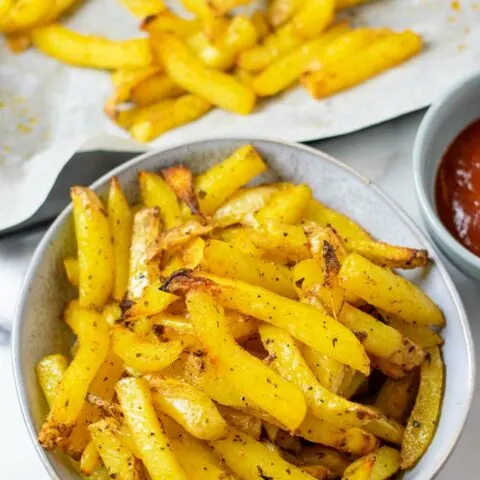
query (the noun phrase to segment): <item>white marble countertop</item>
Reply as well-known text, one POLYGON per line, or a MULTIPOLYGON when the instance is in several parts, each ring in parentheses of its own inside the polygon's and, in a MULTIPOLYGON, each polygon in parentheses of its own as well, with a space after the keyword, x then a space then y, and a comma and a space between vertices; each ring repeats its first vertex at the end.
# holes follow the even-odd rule
MULTIPOLYGON (((0 336, 0 371, 2 383, 0 398, 0 479, 29 479, 44 480, 48 479, 24 427, 14 388, 10 356, 9 335, 16 298, 26 266, 26 262, 41 237, 42 232, 35 232, 27 235, 12 237, 0 241, 0 336)), ((316 142, 313 145, 340 159, 371 179, 399 203, 417 223, 421 223, 414 192, 411 164, 411 154, 415 132, 423 114, 415 113, 357 133, 333 139, 316 142)), ((480 471, 480 458, 477 441, 480 430, 480 382, 477 383, 472 410, 464 433, 456 449, 438 479, 443 480, 465 480, 477 477, 480 471)), ((450 270, 465 305, 471 323, 474 339, 480 341, 480 314, 478 292, 479 285, 461 275, 451 266, 450 270)))

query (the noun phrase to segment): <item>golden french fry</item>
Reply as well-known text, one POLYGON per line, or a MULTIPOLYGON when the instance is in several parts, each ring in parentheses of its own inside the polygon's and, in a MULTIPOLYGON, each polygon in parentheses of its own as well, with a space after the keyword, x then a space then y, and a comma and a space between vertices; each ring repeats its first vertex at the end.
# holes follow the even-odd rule
POLYGON ((58 386, 58 392, 54 399, 48 416, 39 433, 39 441, 44 448, 53 449, 59 446, 64 446, 84 405, 84 400, 90 385, 107 354, 109 346, 109 339, 108 326, 101 314, 91 310, 78 308, 72 320, 76 323, 73 328, 79 339, 79 347, 75 356, 65 372, 58 386))
POLYGON ((58 354, 52 354, 54 355, 49 355, 41 359, 37 365, 36 369, 37 379, 49 407, 51 407, 57 394, 59 384, 68 366, 68 361, 65 356, 58 354))
POLYGON ((345 259, 340 270, 341 285, 347 290, 359 296, 373 305, 396 315, 407 321, 424 325, 436 325, 443 326, 445 322, 442 312, 436 304, 414 284, 390 271, 376 265, 357 254, 353 253, 345 259))
POLYGON ((73 257, 65 257, 63 262, 66 275, 68 280, 72 286, 79 287, 79 268, 78 259, 73 257))
POLYGON ((114 279, 114 256, 109 223, 101 202, 93 191, 85 187, 73 186, 70 191, 73 205, 73 213, 77 243, 79 270, 79 299, 81 306, 102 308, 105 304, 112 291, 114 279))
POLYGON ((267 167, 258 153, 252 145, 246 145, 237 149, 228 157, 221 162, 215 165, 197 177, 195 181, 195 189, 199 202, 202 213, 206 215, 211 215, 222 205, 225 200, 235 193, 238 189, 246 184, 258 175, 266 171, 267 167))
POLYGON ((122 40, 110 40, 97 36, 80 34, 57 24, 52 24, 47 26, 34 28, 31 33, 32 42, 40 51, 61 61, 73 65, 93 68, 106 69, 131 68, 145 67, 153 63, 148 40, 144 39, 122 40))
POLYGON ((207 347, 209 352, 219 360, 219 366, 224 376, 234 384, 235 388, 244 393, 246 397, 282 423, 292 429, 296 428, 302 421, 306 412, 305 402, 301 393, 295 386, 287 382, 260 361, 239 347, 236 343, 226 324, 222 309, 207 293, 193 290, 187 293, 187 307, 193 323, 203 345, 207 347))
POLYGON ((400 379, 404 377, 409 373, 401 366, 388 361, 380 357, 376 357, 375 355, 370 355, 369 357, 373 368, 378 370, 382 372, 386 376, 396 380, 400 379))
POLYGON ((204 440, 215 440, 226 436, 228 428, 227 424, 210 398, 202 391, 185 382, 171 378, 163 378, 151 375, 146 378, 152 389, 152 400, 155 407, 172 418, 184 428, 188 432, 195 437, 204 440))
POLYGON ((133 102, 140 106, 147 106, 166 99, 179 96, 186 92, 169 77, 162 73, 158 73, 148 77, 137 83, 131 88, 131 98, 133 102))
POLYGON ((120 3, 134 15, 142 19, 153 15, 157 15, 162 12, 166 11, 166 7, 163 0, 120 0, 120 3))
POLYGON ((295 32, 299 35, 305 38, 312 38, 322 33, 333 20, 335 11, 335 0, 306 0, 298 11, 294 16, 292 20, 295 32))
POLYGON ((167 183, 175 193, 178 198, 183 201, 185 205, 189 208, 193 216, 192 221, 197 216, 201 217, 198 201, 194 189, 194 178, 192 173, 185 165, 177 165, 166 168, 161 171, 163 177, 167 183))
POLYGON ((157 137, 170 130, 191 122, 201 117, 211 109, 212 105, 202 98, 196 95, 183 95, 173 101, 172 105, 159 115, 155 113, 148 118, 144 118, 141 120, 135 120, 129 130, 130 135, 135 139, 141 142, 147 142, 157 137))
POLYGON ((259 478, 274 478, 280 480, 308 480, 313 477, 303 472, 298 468, 282 459, 277 453, 270 450, 264 445, 245 434, 233 429, 225 439, 209 442, 213 449, 225 462, 228 467, 237 475, 246 480, 256 480, 259 478))
POLYGON ((11 52, 16 54, 21 53, 28 49, 31 44, 30 37, 26 34, 22 32, 17 33, 8 34, 5 38, 7 47, 11 52))
POLYGON ((204 239, 200 237, 192 239, 186 244, 182 254, 182 258, 185 268, 190 269, 195 269, 201 264, 203 260, 206 243, 204 239))
POLYGON ((114 105, 110 110, 110 104, 107 103, 104 109, 105 113, 117 124, 121 127, 128 130, 135 124, 138 124, 144 122, 149 121, 153 118, 159 118, 171 111, 172 108, 175 103, 175 99, 171 98, 159 101, 151 105, 140 107, 134 107, 126 109, 118 109, 114 105))
POLYGON ((379 414, 379 418, 373 420, 363 427, 368 432, 373 434, 378 438, 390 443, 401 445, 404 433, 404 426, 393 419, 384 416, 380 410, 374 407, 370 407, 379 414))
POLYGON ((351 369, 349 373, 345 375, 340 388, 340 394, 346 398, 350 399, 356 394, 368 388, 368 377, 359 372, 351 369))
POLYGON ((402 443, 401 452, 401 465, 402 469, 408 468, 418 461, 420 457, 424 454, 432 439, 438 420, 442 398, 443 386, 444 366, 438 346, 427 349, 428 355, 420 370, 420 382, 418 392, 413 409, 408 420, 402 443))
POLYGON ((90 440, 82 453, 80 460, 80 468, 81 472, 85 475, 89 475, 101 466, 99 454, 94 442, 90 440))
POLYGON ((169 11, 165 11, 157 15, 145 18, 141 25, 141 29, 150 33, 157 32, 165 32, 174 34, 183 38, 185 38, 199 31, 202 27, 202 22, 198 19, 188 20, 180 17, 169 11))
POLYGON ((2 5, 0 5, 0 32, 5 33, 21 32, 29 29, 41 23, 44 17, 48 15, 48 12, 51 7, 48 2, 44 2, 41 0, 24 0, 22 1, 12 2, 4 1, 2 5))
POLYGON ((384 446, 367 455, 358 459, 347 467, 341 480, 385 480, 392 477, 400 468, 400 453, 396 450, 388 446, 384 446))
POLYGON ((133 217, 128 203, 124 195, 120 185, 116 177, 113 177, 110 184, 108 200, 108 217, 110 224, 110 230, 112 234, 114 261, 115 259, 114 278, 114 282, 112 295, 115 300, 122 300, 126 294, 128 282, 129 268, 130 242, 131 244, 133 217))
POLYGON ((169 76, 179 85, 187 91, 197 95, 207 102, 240 114, 247 114, 251 112, 255 104, 255 95, 249 88, 239 83, 233 76, 206 68, 203 64, 190 53, 186 45, 179 39, 168 33, 153 32, 152 37, 152 48, 155 56, 164 66, 169 76))
POLYGON ((130 252, 129 281, 128 284, 128 296, 131 300, 140 298, 145 287, 149 285, 159 277, 159 267, 158 263, 149 259, 148 252, 150 246, 158 236, 161 227, 160 210, 157 206, 150 208, 143 208, 134 215, 132 238, 130 252))
POLYGON ((422 47, 422 40, 420 36, 408 30, 401 33, 393 33, 377 40, 363 50, 339 61, 326 66, 317 72, 308 73, 301 77, 301 82, 314 98, 323 98, 352 87, 376 75, 405 61, 419 52, 422 47))
POLYGON ((207 240, 203 255, 203 263, 207 270, 217 275, 233 278, 237 278, 241 280, 252 284, 257 285, 289 298, 296 298, 296 295, 291 278, 290 272, 287 267, 258 259, 250 256, 230 244, 216 240, 207 240))
POLYGON ((287 331, 274 326, 265 324, 260 326, 259 330, 262 342, 272 359, 270 366, 288 381, 296 385, 303 392, 309 410, 318 418, 340 426, 346 428, 362 426, 377 418, 378 414, 371 409, 362 405, 351 402, 329 391, 319 383, 308 367, 293 339, 287 331))
POLYGON ((14 3, 13 0, 0 0, 0 18, 4 19, 12 7, 14 3))
POLYGON ((271 25, 276 28, 285 23, 292 18, 295 13, 300 9, 303 3, 301 0, 273 0, 269 2, 268 11, 268 19, 271 25))
POLYGON ((223 15, 227 13, 231 10, 240 6, 246 5, 252 2, 249 0, 210 0, 209 3, 213 9, 217 12, 217 14, 223 15))
POLYGON ((131 430, 141 459, 147 470, 153 480, 189 480, 175 456, 155 412, 148 386, 143 379, 125 378, 117 383, 116 389, 118 398, 127 423, 131 430))
POLYGON ((348 460, 338 452, 331 448, 316 444, 302 447, 301 451, 296 455, 301 464, 308 465, 318 465, 318 464, 326 466, 330 471, 337 475, 341 476, 349 464, 348 460))
POLYGON ((255 27, 257 34, 257 40, 260 42, 264 40, 268 36, 271 31, 270 23, 265 12, 260 10, 256 10, 252 15, 250 19, 255 27))
POLYGON ((264 252, 253 243, 250 238, 249 231, 242 227, 230 227, 218 232, 217 233, 218 238, 228 243, 233 245, 241 251, 246 254, 256 258, 262 258, 264 252))
POLYGON ((247 435, 248 435, 256 440, 260 440, 262 432, 262 420, 250 414, 227 406, 217 405, 218 409, 222 416, 230 426, 247 435))
POLYGON ((149 373, 156 372, 168 366, 178 359, 185 346, 178 340, 171 340, 167 342, 153 341, 148 340, 137 334, 121 326, 115 326, 111 332, 112 346, 114 353, 123 360, 126 365, 141 373, 149 373))

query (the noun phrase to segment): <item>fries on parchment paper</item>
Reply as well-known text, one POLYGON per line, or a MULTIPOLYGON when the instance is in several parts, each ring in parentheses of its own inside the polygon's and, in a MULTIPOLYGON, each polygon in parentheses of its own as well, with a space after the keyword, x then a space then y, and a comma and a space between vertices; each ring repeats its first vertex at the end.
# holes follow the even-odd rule
POLYGON ((81 3, 70 0, 0 0, 0 32, 6 35, 8 45, 13 52, 22 52, 32 43, 40 51, 67 64, 112 71, 113 93, 104 106, 105 113, 136 140, 147 142, 170 130, 200 118, 216 106, 244 116, 254 112, 261 98, 274 96, 296 85, 302 85, 314 99, 322 99, 354 86, 400 64, 419 52, 422 47, 422 38, 412 31, 396 32, 383 28, 353 27, 336 19, 336 11, 363 3, 367 0, 270 0, 267 11, 259 9, 247 16, 240 8, 254 0, 182 0, 183 7, 195 18, 184 18, 169 10, 162 0, 119 0, 124 7, 141 20, 141 29, 147 34, 138 38, 119 41, 75 32, 59 25, 63 13, 81 7, 81 3))
POLYGON ((410 468, 425 452, 433 436, 441 406, 443 371, 438 328, 445 324, 441 311, 421 290, 391 269, 424 267, 429 259, 426 251, 377 242, 353 220, 313 199, 309 186, 284 183, 247 187, 248 182, 268 168, 252 145, 244 145, 220 163, 195 177, 183 164, 155 173, 139 172, 141 205, 129 206, 118 181, 112 178, 107 206, 88 188, 76 186, 71 191, 78 254, 64 258, 65 274, 79 296, 67 305, 64 320, 77 337, 71 361, 61 355, 49 355, 38 363, 37 377, 50 409, 38 436, 42 446, 68 453, 76 467, 91 478, 144 479, 335 479, 388 479, 402 468, 410 468))

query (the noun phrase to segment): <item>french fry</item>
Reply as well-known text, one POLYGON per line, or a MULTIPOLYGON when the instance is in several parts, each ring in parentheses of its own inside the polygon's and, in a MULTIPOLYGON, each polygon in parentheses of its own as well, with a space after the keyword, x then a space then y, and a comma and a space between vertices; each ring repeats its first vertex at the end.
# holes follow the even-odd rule
POLYGON ((337 475, 341 476, 349 464, 345 457, 335 450, 318 444, 301 447, 301 451, 297 454, 297 458, 301 464, 308 465, 316 465, 318 464, 326 466, 330 471, 337 475))
POLYGON ((162 176, 175 193, 178 198, 183 201, 185 205, 189 208, 193 216, 192 221, 197 217, 201 217, 198 200, 194 190, 194 178, 192 173, 185 165, 178 165, 169 167, 162 170, 162 176))
POLYGON ((118 423, 115 419, 109 418, 105 418, 89 426, 89 430, 94 444, 101 457, 104 464, 111 478, 117 478, 120 480, 140 480, 144 477, 139 460, 133 454, 129 449, 125 447, 116 432, 118 429, 118 423))
POLYGON ((74 257, 65 257, 63 261, 65 272, 68 280, 72 286, 77 287, 79 286, 79 268, 78 259, 74 257))
POLYGON ((232 195, 241 187, 258 175, 264 172, 267 168, 264 162, 258 153, 252 145, 246 145, 237 149, 228 157, 221 162, 215 165, 197 177, 195 181, 195 189, 200 205, 200 209, 204 215, 211 215, 222 205, 224 201, 232 195))
POLYGON ((241 280, 252 284, 257 285, 289 298, 296 298, 296 295, 288 268, 280 265, 254 258, 244 253, 230 244, 216 240, 208 240, 206 244, 204 252, 203 263, 207 270, 217 275, 233 278, 237 278, 241 280))
POLYGON ((403 470, 410 467, 424 454, 432 439, 438 420, 442 398, 443 386, 444 367, 440 351, 437 347, 433 347, 427 350, 428 355, 421 367, 420 372, 420 382, 415 404, 408 420, 402 443, 401 452, 401 466, 403 470))
POLYGON ((185 38, 199 31, 202 27, 202 22, 198 19, 188 20, 178 16, 168 10, 154 16, 146 17, 142 23, 141 29, 150 33, 159 32, 165 32, 174 34, 183 38, 185 38))
POLYGON ((311 188, 304 184, 283 188, 273 194, 265 206, 260 209, 256 215, 256 219, 262 223, 266 221, 273 220, 287 224, 295 224, 300 221, 307 206, 312 196, 311 188))
POLYGON ((294 16, 292 20, 295 32, 299 35, 305 38, 313 38, 323 32, 333 21, 335 10, 335 0, 306 0, 298 11, 294 16))
POLYGON ((131 98, 134 103, 140 106, 144 106, 151 105, 162 100, 182 95, 185 91, 170 78, 161 72, 148 77, 141 81, 131 88, 131 98))
POLYGON ((5 2, 0 7, 0 14, 3 10, 3 13, 0 17, 0 32, 7 33, 11 33, 25 31, 42 22, 43 18, 47 15, 51 5, 40 0, 24 0, 20 2, 5 2))
POLYGON ((303 392, 308 407, 312 414, 318 418, 346 428, 362 426, 379 417, 372 409, 349 401, 329 391, 319 383, 307 365, 295 343, 294 339, 285 330, 269 325, 261 325, 259 330, 263 345, 272 359, 270 366, 288 381, 294 384, 303 392))
POLYGON ((153 63, 148 41, 147 39, 120 40, 116 41, 97 36, 80 34, 57 24, 53 24, 46 26, 34 28, 31 33, 32 44, 45 54, 53 57, 65 63, 78 66, 102 69, 135 68, 148 66, 153 63))
POLYGON ((126 365, 141 373, 149 373, 156 372, 165 368, 178 359, 184 347, 181 341, 177 340, 171 340, 167 342, 152 341, 145 339, 141 336, 121 326, 116 326, 111 331, 112 348, 116 355, 124 361, 126 365))
POLYGON ((190 240, 186 245, 183 251, 182 256, 183 263, 186 269, 196 269, 202 262, 204 257, 204 253, 206 244, 205 240, 201 237, 197 237, 190 240))
POLYGON ((344 261, 340 271, 341 285, 347 290, 359 296, 373 305, 394 314, 398 315, 403 319, 410 322, 416 322, 423 325, 436 325, 443 326, 445 322, 442 312, 437 305, 412 283, 390 271, 376 265, 357 254, 352 254, 344 261))
POLYGON ((346 398, 349 399, 362 390, 362 387, 368 386, 368 377, 359 372, 354 370, 350 370, 350 372, 344 376, 340 390, 340 394, 346 398))
POLYGON ((203 345, 207 347, 209 352, 219 359, 219 366, 224 376, 232 382, 236 388, 242 392, 257 405, 289 428, 294 429, 302 422, 306 409, 302 394, 296 387, 282 379, 279 375, 273 372, 259 360, 240 348, 229 331, 223 315, 223 309, 206 293, 194 290, 187 293, 187 307, 193 323, 203 345))
POLYGON ((297 430, 296 434, 311 442, 320 444, 334 448, 342 452, 351 453, 355 455, 364 455, 369 453, 377 448, 379 443, 375 436, 359 428, 344 429, 339 428, 317 418, 310 414, 307 414, 306 418, 297 430))
POLYGON ((191 54, 185 44, 179 39, 170 34, 154 32, 152 36, 152 47, 155 57, 164 65, 168 75, 179 85, 189 92, 197 95, 208 103, 216 105, 236 113, 247 114, 251 112, 255 104, 255 95, 251 90, 237 81, 233 76, 206 68, 202 63, 191 54))
POLYGON ((248 435, 256 440, 260 440, 262 432, 262 422, 259 418, 245 412, 226 406, 218 405, 218 409, 224 419, 230 426, 247 435, 248 435))
POLYGON ((142 107, 134 107, 126 109, 118 109, 114 105, 111 109, 109 102, 104 108, 105 113, 117 124, 121 127, 128 130, 135 124, 149 121, 153 118, 157 118, 161 117, 171 110, 175 103, 175 99, 171 98, 162 100, 150 105, 142 107))
POLYGON ((88 475, 92 474, 95 470, 101 466, 101 463, 98 451, 93 441, 89 441, 89 442, 82 453, 80 460, 80 470, 84 475, 88 475))
POLYGON ((268 19, 271 25, 275 28, 277 28, 285 23, 292 18, 295 13, 299 10, 304 2, 300 0, 273 0, 269 2, 268 11, 268 19))
POLYGON ((116 389, 118 398, 127 423, 131 430, 142 461, 153 480, 188 480, 187 476, 174 455, 168 440, 156 415, 149 390, 147 384, 142 379, 126 378, 118 382, 116 389))
POLYGON ((368 432, 373 434, 378 438, 390 443, 401 445, 404 433, 404 427, 399 423, 393 419, 384 416, 380 410, 373 407, 370 407, 379 414, 379 418, 373 420, 363 427, 368 432))
POLYGON ((148 257, 148 250, 159 234, 161 226, 160 210, 157 206, 150 208, 143 208, 134 215, 131 246, 130 251, 129 282, 128 283, 128 296, 131 300, 140 298, 145 287, 151 284, 159 275, 159 267, 157 262, 151 261, 148 257))
POLYGON ((250 236, 248 229, 241 227, 230 227, 223 230, 217 233, 218 238, 228 243, 233 245, 241 251, 246 254, 256 258, 262 258, 264 252, 259 248, 251 241, 250 236))
POLYGON ((249 4, 252 0, 210 0, 210 4, 212 7, 218 14, 223 15, 238 7, 249 4))
POLYGON ((157 137, 170 130, 191 122, 201 117, 211 109, 211 104, 202 98, 196 95, 183 95, 176 99, 171 106, 159 115, 153 114, 150 118, 146 118, 134 122, 129 130, 130 135, 135 139, 141 142, 147 142, 157 137))
POLYGON ((153 15, 157 15, 162 12, 166 10, 166 7, 163 0, 120 0, 120 3, 134 15, 142 19, 153 15))
POLYGON ((160 411, 168 415, 178 423, 188 432, 195 437, 204 440, 215 440, 226 436, 228 428, 225 421, 210 398, 203 392, 185 382, 171 378, 161 378, 157 376, 149 375, 147 380, 152 388, 152 400, 155 407, 160 411))
POLYGON ((256 10, 252 15, 250 19, 255 27, 257 34, 257 40, 260 42, 264 40, 268 36, 271 31, 270 23, 265 12, 264 11, 256 10))
POLYGON ((14 2, 12 1, 14 0, 0 0, 0 18, 5 19, 9 11, 12 7, 14 2))
POLYGON ((114 279, 113 273, 114 269, 114 256, 109 223, 101 202, 92 190, 84 187, 74 186, 70 190, 73 206, 73 213, 77 243, 79 270, 79 299, 81 306, 102 308, 105 304, 112 291, 114 279))
POLYGON ((274 478, 280 480, 310 480, 312 477, 293 465, 288 463, 261 443, 246 435, 237 430, 232 429, 229 435, 225 439, 209 442, 215 452, 224 459, 225 463, 235 474, 246 480, 256 480, 259 478, 274 478))
MULTIPOLYGON (((11 52, 16 54, 21 53, 28 49, 30 47, 31 43, 29 36, 22 32, 14 33, 6 35, 5 40, 6 40, 6 44, 8 48, 11 52)), ((1 16, 1 11, 0 14, 1 16)))
POLYGON ((53 354, 45 357, 40 360, 37 365, 36 370, 37 379, 49 407, 51 407, 57 394, 59 384, 64 374, 68 367, 68 361, 65 356, 58 354, 53 354))
POLYGON ((39 441, 44 448, 53 449, 60 446, 64 446, 84 405, 84 400, 90 385, 107 354, 109 346, 109 338, 108 327, 101 314, 94 311, 79 308, 74 320, 76 324, 74 329, 79 339, 79 347, 75 356, 65 372, 57 388, 58 392, 54 399, 48 416, 39 433, 39 441))
POLYGON ((116 177, 113 177, 110 184, 108 200, 108 217, 112 236, 114 260, 115 260, 114 281, 112 295, 115 300, 122 300, 126 294, 128 282, 129 268, 130 242, 131 244, 133 217, 128 203, 124 195, 120 185, 116 177))
POLYGON ((373 368, 378 370, 386 376, 396 380, 400 379, 404 377, 409 373, 401 366, 384 359, 380 357, 374 355, 370 355, 369 357, 373 368))
POLYGON ((376 75, 405 61, 419 52, 422 47, 422 38, 410 30, 400 33, 393 33, 377 40, 361 52, 326 66, 317 72, 307 73, 301 77, 301 82, 315 99, 325 98, 338 92, 352 87, 376 75))
POLYGON ((123 313, 119 303, 115 302, 111 302, 106 305, 102 311, 102 315, 105 321, 111 326, 115 325, 119 321, 122 319, 123 313))
POLYGON ((400 453, 396 450, 388 446, 384 446, 367 455, 358 459, 347 467, 341 480, 385 480, 392 477, 400 468, 400 453))

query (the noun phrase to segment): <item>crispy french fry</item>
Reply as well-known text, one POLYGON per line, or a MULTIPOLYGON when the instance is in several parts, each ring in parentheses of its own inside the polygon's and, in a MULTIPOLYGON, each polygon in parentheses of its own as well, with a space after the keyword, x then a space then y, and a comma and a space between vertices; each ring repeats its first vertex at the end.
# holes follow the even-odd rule
POLYGON ((295 13, 300 9, 303 3, 301 0, 273 0, 269 2, 268 11, 268 19, 271 25, 276 28, 285 23, 292 18, 295 13))
POLYGON ((157 32, 165 32, 174 34, 183 38, 185 38, 199 31, 202 27, 202 22, 198 19, 188 20, 180 17, 169 11, 165 11, 157 15, 145 18, 141 25, 141 29, 150 33, 157 32))
POLYGON ((121 127, 128 130, 135 124, 137 124, 151 120, 153 118, 157 118, 161 117, 171 110, 175 102, 174 98, 161 100, 151 105, 140 107, 134 107, 126 109, 118 109, 114 105, 110 110, 110 104, 107 104, 104 109, 105 113, 117 124, 121 127))
POLYGON ((438 347, 433 347, 428 350, 428 355, 421 368, 420 373, 420 382, 418 392, 413 409, 408 420, 402 443, 401 452, 401 466, 403 470, 410 467, 424 454, 432 439, 438 420, 442 398, 443 386, 444 367, 440 351, 438 347))
POLYGON ((109 223, 101 202, 92 190, 85 187, 74 186, 70 189, 73 206, 73 213, 77 243, 79 270, 79 302, 84 307, 91 307, 102 308, 105 304, 112 291, 114 279, 114 256, 109 223))
POLYGON ((305 38, 312 38, 322 33, 333 20, 335 11, 335 0, 306 0, 301 6, 299 10, 294 16, 292 20, 295 32, 299 35, 305 38))
POLYGON ((186 92, 169 77, 162 73, 158 73, 148 77, 141 81, 131 88, 131 98, 134 103, 140 106, 147 106, 166 99, 179 96, 186 92))
POLYGON ((194 178, 190 169, 183 165, 176 165, 163 169, 161 173, 167 183, 175 193, 178 198, 183 201, 186 206, 190 209, 193 216, 192 221, 196 216, 201 217, 198 200, 194 190, 194 178))
POLYGON ((108 327, 101 314, 94 311, 79 308, 73 320, 77 324, 73 327, 79 339, 79 348, 71 363, 65 372, 58 386, 58 392, 54 399, 48 416, 39 433, 39 441, 44 448, 53 449, 59 446, 64 446, 84 405, 84 400, 90 385, 107 354, 109 345, 108 327))
POLYGON ((120 3, 134 15, 142 19, 153 15, 157 15, 162 12, 166 11, 166 7, 163 0, 120 0, 120 3))
POLYGON ((89 441, 89 442, 82 453, 80 460, 80 468, 81 472, 85 475, 89 475, 102 465, 101 463, 98 451, 93 441, 89 441))
POLYGON ((351 254, 345 260, 340 270, 341 285, 347 290, 358 295, 365 300, 375 306, 397 315, 407 321, 422 324, 443 326, 445 322, 442 312, 436 304, 415 285, 392 272, 376 265, 357 254, 351 254))
POLYGON ((367 455, 358 459, 347 467, 341 480, 385 480, 392 477, 400 468, 400 453, 396 450, 388 446, 384 446, 367 455))
POLYGON ((349 463, 347 459, 335 450, 318 444, 316 445, 304 446, 297 455, 297 457, 301 464, 308 465, 318 465, 318 464, 326 466, 330 471, 337 475, 342 476, 349 463))
POLYGON ((218 409, 222 416, 230 426, 247 435, 248 435, 256 440, 260 440, 262 432, 262 422, 259 418, 245 412, 226 406, 218 405, 218 409))
POLYGON ((159 371, 171 364, 178 359, 184 347, 181 341, 177 340, 171 340, 167 342, 152 341, 144 339, 143 337, 121 326, 116 326, 111 330, 112 347, 114 352, 124 361, 126 365, 141 373, 150 373, 159 371))
POLYGON ((237 475, 246 480, 256 480, 259 478, 274 478, 280 480, 308 480, 312 477, 303 472, 298 468, 288 463, 261 443, 246 435, 237 430, 232 429, 229 435, 225 439, 209 442, 215 452, 223 458, 227 466, 237 475))
POLYGON ((49 407, 51 407, 57 394, 58 386, 68 366, 68 361, 65 356, 58 354, 52 354, 54 355, 49 355, 41 359, 37 365, 36 369, 37 379, 49 407))
POLYGON ((160 115, 154 114, 149 118, 145 118, 140 121, 135 121, 129 130, 131 136, 135 139, 141 142, 147 142, 155 138, 172 129, 193 121, 201 117, 211 109, 211 104, 204 99, 196 95, 184 95, 174 100, 173 104, 160 115))
POLYGON ((128 296, 131 300, 140 298, 145 287, 149 285, 159 277, 159 266, 157 262, 151 261, 148 257, 148 250, 159 234, 161 226, 160 210, 158 207, 143 208, 134 215, 133 224, 132 239, 130 251, 130 260, 128 290, 128 296))
POLYGON ((379 370, 386 376, 396 380, 400 379, 404 377, 409 373, 401 366, 388 361, 380 357, 376 357, 375 355, 370 355, 369 357, 373 368, 379 370))
POLYGON ((227 424, 212 401, 205 393, 185 382, 171 378, 162 378, 151 375, 146 378, 153 390, 152 395, 152 400, 155 407, 160 411, 168 415, 178 423, 188 432, 195 437, 204 440, 215 440, 226 436, 228 428, 227 424))
POLYGON ((271 31, 270 23, 265 12, 260 10, 256 10, 252 15, 250 19, 255 27, 257 34, 257 40, 260 42, 264 40, 268 36, 271 31))
POLYGON ((380 410, 374 407, 370 407, 379 414, 379 418, 373 420, 363 427, 366 431, 387 442, 399 445, 402 443, 404 432, 404 427, 399 423, 393 419, 385 417, 380 410))
POLYGON ((257 359, 242 349, 237 345, 226 324, 222 308, 206 293, 193 290, 187 294, 187 307, 193 323, 201 341, 215 357, 219 359, 219 366, 224 376, 232 382, 236 388, 242 392, 257 405, 289 428, 294 429, 302 422, 306 409, 302 394, 295 386, 287 382, 257 359))
POLYGON ((237 113, 246 114, 251 112, 255 104, 255 95, 249 88, 241 84, 232 76, 221 72, 210 70, 191 54, 185 44, 179 39, 170 34, 154 32, 152 36, 152 48, 155 56, 164 66, 169 76, 179 85, 187 91, 197 95, 207 102, 237 113))
POLYGON ((352 87, 376 75, 405 61, 419 52, 422 47, 422 40, 420 36, 408 30, 401 33, 392 33, 375 41, 365 49, 358 53, 326 66, 317 72, 307 73, 301 77, 301 82, 314 98, 323 98, 352 87))
POLYGON ((182 258, 185 268, 190 269, 195 269, 203 262, 206 243, 202 237, 194 238, 187 243, 182 253, 182 258))
POLYGON ((371 434, 359 428, 344 429, 339 428, 317 418, 310 414, 307 414, 306 418, 297 430, 296 434, 309 441, 315 443, 319 443, 326 446, 332 447, 340 451, 357 455, 364 455, 374 450, 378 447, 378 440, 371 434))
POLYGON ((129 449, 125 447, 116 432, 118 429, 118 423, 115 419, 109 418, 105 418, 89 426, 89 430, 94 444, 101 457, 104 464, 111 478, 117 478, 120 480, 140 480, 144 478, 140 462, 129 449))
POLYGON ((65 257, 63 262, 66 275, 68 280, 72 286, 79 287, 79 268, 78 259, 74 257, 65 257))
POLYGON ((104 69, 133 68, 144 67, 153 63, 148 41, 147 39, 120 40, 116 41, 97 36, 80 34, 57 24, 52 24, 44 27, 38 27, 32 30, 31 35, 32 42, 40 51, 65 63, 85 67, 104 69))
POLYGON ((118 382, 116 389, 118 398, 127 423, 131 430, 141 459, 153 480, 188 480, 187 476, 173 453, 167 438, 157 417, 152 402, 151 395, 148 389, 148 385, 142 379, 126 378, 118 382))
POLYGON ((108 216, 110 224, 110 230, 112 234, 113 248, 113 252, 115 261, 114 280, 112 295, 115 300, 122 300, 126 294, 128 282, 129 268, 130 242, 131 244, 133 217, 128 203, 124 195, 120 185, 116 177, 113 177, 110 184, 108 200, 108 216))
POLYGON ((258 258, 262 258, 264 252, 253 243, 250 238, 249 231, 242 227, 230 227, 218 232, 218 238, 228 243, 233 245, 244 253, 253 257, 258 258))
POLYGON ((289 298, 296 298, 295 290, 291 279, 290 272, 287 267, 258 259, 250 256, 244 253, 230 244, 216 240, 208 240, 204 252, 203 263, 207 270, 217 275, 224 276, 231 278, 237 278, 241 280, 252 284, 257 285, 289 298))
POLYGON ((122 319, 123 313, 119 303, 115 302, 111 302, 106 305, 102 311, 102 315, 105 321, 111 326, 115 325, 119 321, 122 319))
POLYGON ((349 399, 366 387, 368 387, 368 377, 359 372, 354 370, 350 370, 349 374, 345 375, 340 388, 340 394, 346 398, 349 399))
POLYGON ((203 214, 210 215, 214 213, 223 203, 228 198, 236 192, 241 187, 258 175, 264 172, 267 168, 264 162, 258 153, 252 145, 246 145, 237 149, 228 157, 221 162, 215 165, 197 177, 195 181, 195 190, 200 204, 200 208, 203 214))
POLYGON ((48 13, 50 5, 40 0, 21 0, 23 1, 11 2, 5 2, 0 7, 0 14, 3 10, 3 13, 0 17, 0 32, 9 33, 24 31, 29 29, 41 23, 43 19, 48 13))
POLYGON ((272 359, 270 366, 288 381, 296 385, 303 392, 309 410, 318 418, 346 428, 362 426, 377 418, 378 414, 371 409, 362 405, 351 402, 329 391, 318 382, 303 358, 300 351, 296 346, 294 340, 287 331, 271 325, 261 325, 259 330, 263 345, 272 359))

